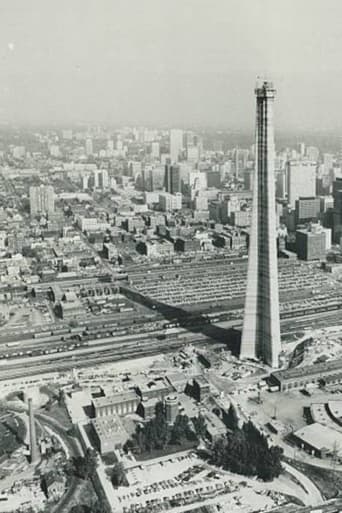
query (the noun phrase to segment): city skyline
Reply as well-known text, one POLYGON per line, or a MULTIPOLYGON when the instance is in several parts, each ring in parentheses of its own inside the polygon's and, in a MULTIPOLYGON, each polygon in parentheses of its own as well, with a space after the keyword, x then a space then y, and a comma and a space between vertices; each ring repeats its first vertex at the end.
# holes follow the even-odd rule
POLYGON ((3 28, 0 37, 0 120, 12 123, 109 122, 119 124, 152 124, 224 126, 235 129, 245 129, 253 124, 253 101, 248 86, 260 75, 272 78, 278 85, 277 126, 287 130, 306 129, 337 129, 341 127, 339 112, 342 70, 338 63, 341 45, 338 22, 338 1, 330 0, 328 10, 322 0, 300 2, 299 7, 293 0, 273 2, 262 0, 256 2, 238 1, 193 2, 134 2, 129 7, 123 2, 104 2, 100 7, 91 1, 74 1, 72 6, 63 0, 55 10, 51 2, 36 1, 34 10, 20 0, 4 3, 1 9, 3 28), (320 38, 313 38, 312 33, 320 33, 320 38))

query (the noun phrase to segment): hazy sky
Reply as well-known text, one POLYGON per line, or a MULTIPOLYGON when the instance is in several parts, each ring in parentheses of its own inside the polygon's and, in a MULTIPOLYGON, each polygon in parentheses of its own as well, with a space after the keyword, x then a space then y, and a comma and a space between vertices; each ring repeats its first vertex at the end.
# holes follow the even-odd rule
POLYGON ((277 91, 276 116, 277 126, 282 129, 342 129, 342 0, 0 0, 0 121, 27 123, 52 122, 66 123, 78 121, 119 124, 216 125, 228 128, 252 128, 254 124, 254 83, 257 75, 266 75, 274 80, 277 91))

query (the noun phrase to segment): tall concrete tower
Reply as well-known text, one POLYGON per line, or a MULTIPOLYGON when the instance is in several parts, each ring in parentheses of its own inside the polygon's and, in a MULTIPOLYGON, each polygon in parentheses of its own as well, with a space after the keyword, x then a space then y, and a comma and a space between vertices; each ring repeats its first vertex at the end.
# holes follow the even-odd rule
POLYGON ((272 367, 278 367, 278 359, 281 348, 280 335, 279 303, 276 234, 275 186, 274 181, 274 143, 273 106, 275 95, 275 90, 271 82, 264 81, 257 84, 255 91, 256 97, 256 145, 255 176, 253 190, 253 201, 252 222, 250 234, 247 286, 240 357, 254 359, 259 358, 272 367))
POLYGON ((36 463, 39 459, 39 451, 36 438, 35 422, 33 409, 32 398, 28 398, 29 418, 29 424, 30 446, 30 459, 32 464, 36 463))

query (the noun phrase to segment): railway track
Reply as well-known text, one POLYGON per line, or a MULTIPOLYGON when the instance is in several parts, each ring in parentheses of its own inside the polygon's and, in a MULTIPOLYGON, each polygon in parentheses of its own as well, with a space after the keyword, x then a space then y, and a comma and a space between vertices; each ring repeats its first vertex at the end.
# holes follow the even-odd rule
POLYGON ((211 341, 208 337, 199 338, 198 336, 187 340, 181 339, 168 340, 163 343, 159 340, 150 340, 143 343, 139 346, 134 342, 129 343, 123 347, 111 348, 107 348, 99 353, 97 348, 92 349, 93 353, 79 354, 77 359, 75 355, 65 355, 56 361, 56 358, 45 359, 42 363, 41 357, 34 362, 28 360, 26 366, 21 363, 14 363, 1 369, 0 374, 0 381, 48 373, 68 371, 74 368, 84 368, 115 361, 166 353, 180 348, 189 343, 198 345, 202 345, 211 341))

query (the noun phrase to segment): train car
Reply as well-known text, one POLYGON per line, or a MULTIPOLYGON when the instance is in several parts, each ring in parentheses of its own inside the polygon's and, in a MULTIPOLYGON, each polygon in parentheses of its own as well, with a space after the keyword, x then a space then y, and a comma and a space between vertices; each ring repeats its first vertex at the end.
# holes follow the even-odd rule
POLYGON ((51 332, 52 335, 63 335, 69 333, 69 329, 67 328, 59 328, 61 329, 56 329, 51 332))
POLYGON ((52 333, 51 331, 47 332, 46 331, 44 332, 35 332, 34 334, 34 338, 36 339, 48 337, 52 333))
POLYGON ((8 347, 15 347, 20 345, 20 343, 15 341, 16 342, 10 342, 5 345, 8 347))
POLYGON ((73 327, 69 329, 69 333, 75 334, 80 333, 84 330, 83 329, 81 326, 76 326, 78 327, 73 327))

